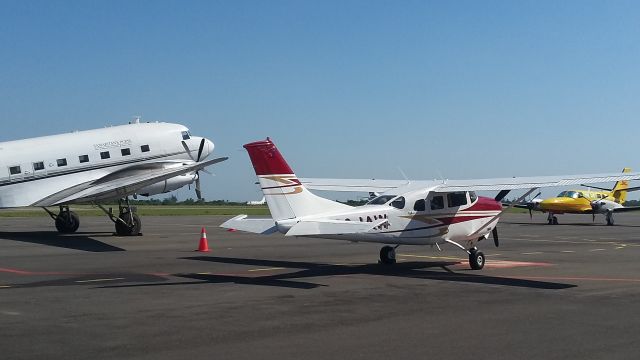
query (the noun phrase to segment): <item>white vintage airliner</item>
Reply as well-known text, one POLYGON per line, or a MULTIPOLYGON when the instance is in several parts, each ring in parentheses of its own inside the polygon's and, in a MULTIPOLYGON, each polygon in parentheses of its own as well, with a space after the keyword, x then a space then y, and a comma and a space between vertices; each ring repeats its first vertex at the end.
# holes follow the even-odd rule
POLYGON ((56 229, 62 233, 73 233, 79 228, 79 216, 69 209, 69 204, 90 202, 99 206, 114 223, 117 235, 138 235, 141 229, 141 220, 129 203, 129 196, 143 195, 147 196, 172 191, 195 182, 196 194, 201 198, 199 171, 210 165, 226 160, 222 158, 204 161, 213 151, 215 145, 208 139, 192 136, 186 126, 169 123, 142 123, 138 119, 130 124, 76 132, 0 143, 0 208, 8 208, 32 206, 44 208, 55 221, 56 229), (117 215, 103 207, 99 202, 119 199, 119 210, 117 215), (45 207, 59 206, 59 213, 54 213, 45 207))
POLYGON ((263 234, 268 234, 278 231, 288 236, 311 237, 390 244, 383 247, 380 252, 380 263, 395 264, 395 249, 400 245, 439 245, 449 243, 467 252, 471 269, 481 269, 485 262, 485 255, 477 249, 476 244, 493 233, 494 243, 498 247, 498 235, 496 226, 504 209, 500 201, 512 189, 530 189, 516 203, 523 199, 538 188, 578 184, 640 179, 640 173, 614 173, 608 174, 469 180, 429 181, 346 179, 298 179, 271 140, 269 139, 243 145, 248 152, 272 216, 271 219, 250 219, 245 215, 240 215, 225 222, 221 227, 263 234), (359 191, 381 194, 362 206, 354 207, 326 199, 312 193, 308 190, 359 191), (475 192, 483 190, 501 191, 495 199, 477 196, 475 192))

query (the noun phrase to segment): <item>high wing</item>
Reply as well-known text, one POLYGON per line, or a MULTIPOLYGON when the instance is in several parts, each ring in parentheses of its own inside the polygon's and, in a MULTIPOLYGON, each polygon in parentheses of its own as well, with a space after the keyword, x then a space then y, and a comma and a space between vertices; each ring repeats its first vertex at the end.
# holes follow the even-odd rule
POLYGON ((582 184, 611 182, 625 180, 640 180, 640 172, 632 173, 615 173, 549 176, 482 179, 434 181, 424 181, 361 179, 338 179, 304 178, 299 179, 307 188, 314 190, 372 192, 385 192, 390 190, 399 189, 406 191, 423 188, 434 188, 434 191, 448 192, 453 191, 492 191, 554 187, 582 184))
POLYGON ((32 205, 42 207, 73 203, 84 202, 115 198, 121 198, 135 193, 140 189, 158 182, 177 176, 201 170, 208 166, 227 160, 227 156, 202 162, 185 165, 180 165, 169 168, 155 168, 151 166, 143 171, 140 169, 136 168, 129 172, 123 171, 108 175, 103 178, 74 186, 40 200, 32 205))

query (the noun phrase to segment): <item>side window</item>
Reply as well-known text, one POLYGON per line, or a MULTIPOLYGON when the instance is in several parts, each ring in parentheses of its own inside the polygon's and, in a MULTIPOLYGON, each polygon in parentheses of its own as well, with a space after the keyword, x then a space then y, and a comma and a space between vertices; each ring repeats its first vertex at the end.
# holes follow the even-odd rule
POLYGON ((60 167, 67 166, 67 162, 66 158, 61 158, 63 159, 57 159, 57 166, 60 167))
POLYGON ((80 163, 84 163, 89 162, 89 156, 87 155, 80 155, 79 157, 79 161, 80 163))
POLYGON ((469 192, 469 196, 471 204, 472 203, 474 203, 477 199, 478 198, 476 193, 474 191, 470 191, 472 192, 469 192))
POLYGON ((33 162, 33 167, 34 171, 40 171, 45 169, 44 163, 42 162, 35 162, 34 164, 33 162))
POLYGON ((141 148, 141 152, 149 152, 150 150, 150 149, 149 145, 142 145, 141 148))
POLYGON ((455 192, 451 193, 448 193, 447 195, 449 206, 450 207, 457 207, 462 206, 467 204, 467 201, 466 192, 455 192))
POLYGON ((131 155, 131 151, 130 148, 123 148, 125 149, 121 149, 121 155, 123 156, 127 156, 131 155))
POLYGON ((426 210, 426 206, 425 201, 424 199, 418 199, 414 204, 413 210, 416 211, 424 211, 426 210))
POLYGON ((21 173, 21 167, 19 166, 12 166, 8 168, 11 175, 16 175, 21 173))
POLYGON ((403 209, 405 206, 405 199, 404 197, 400 197, 390 203, 391 206, 398 209, 403 209))
POLYGON ((431 199, 430 204, 431 211, 432 210, 439 210, 444 208, 444 197, 442 196, 435 196, 431 199))
POLYGON ((101 159, 109 159, 110 157, 110 153, 107 151, 103 152, 101 152, 100 155, 101 159))

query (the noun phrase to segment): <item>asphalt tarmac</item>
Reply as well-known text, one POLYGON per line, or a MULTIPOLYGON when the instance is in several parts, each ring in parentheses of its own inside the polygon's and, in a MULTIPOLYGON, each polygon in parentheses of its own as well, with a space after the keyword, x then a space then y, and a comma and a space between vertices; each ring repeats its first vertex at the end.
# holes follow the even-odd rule
POLYGON ((281 235, 261 236, 225 231, 216 227, 228 217, 144 217, 144 236, 127 238, 112 236, 112 225, 106 218, 83 217, 78 234, 58 236, 49 218, 0 218, 0 358, 7 359, 440 359, 640 359, 640 215, 617 215, 615 227, 605 226, 601 216, 592 224, 589 216, 559 216, 561 225, 545 226, 545 217, 509 214, 499 224, 501 247, 495 248, 491 240, 479 244, 489 259, 483 271, 469 270, 465 253, 448 245, 440 251, 430 247, 405 246, 398 249, 399 263, 394 266, 377 265, 379 245, 328 240, 285 238, 281 235), (201 226, 206 226, 211 253, 196 253, 201 226))

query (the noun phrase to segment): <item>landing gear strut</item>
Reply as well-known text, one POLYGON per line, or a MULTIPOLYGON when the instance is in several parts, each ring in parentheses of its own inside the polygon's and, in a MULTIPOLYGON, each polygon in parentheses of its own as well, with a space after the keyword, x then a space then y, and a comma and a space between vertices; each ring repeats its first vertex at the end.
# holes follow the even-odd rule
POLYGON ((385 246, 381 248, 380 253, 380 263, 389 265, 397 263, 396 262, 396 257, 395 248, 391 246, 385 246))
POLYGON ((62 205, 64 206, 60 206, 60 210, 58 214, 52 212, 46 208, 43 208, 50 216, 55 222, 55 226, 59 233, 63 234, 67 234, 76 232, 79 227, 79 216, 75 212, 71 211, 67 205, 62 205))
POLYGON ((611 211, 607 211, 606 216, 606 221, 608 226, 613 226, 614 224, 613 212, 611 211))
POLYGON ((135 207, 130 206, 128 197, 123 199, 119 200, 118 209, 119 207, 118 216, 114 216, 112 208, 106 209, 101 204, 96 204, 99 208, 103 210, 115 225, 116 235, 121 236, 133 236, 142 235, 140 233, 142 226, 141 220, 135 212, 136 211, 135 207))
POLYGON ((557 217, 550 212, 549 211, 547 220, 549 225, 558 225, 558 221, 557 217))

